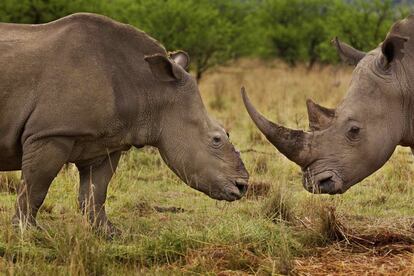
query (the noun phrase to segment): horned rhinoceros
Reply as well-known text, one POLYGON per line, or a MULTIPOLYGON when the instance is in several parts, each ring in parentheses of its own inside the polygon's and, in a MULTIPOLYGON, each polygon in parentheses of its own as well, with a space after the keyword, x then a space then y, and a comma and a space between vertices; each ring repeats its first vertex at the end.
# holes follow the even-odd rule
POLYGON ((335 194, 344 192, 381 167, 391 156, 397 145, 414 147, 414 28, 414 17, 411 16, 394 24, 384 41, 375 49, 365 54, 336 39, 333 41, 341 57, 349 63, 356 65, 347 95, 336 109, 330 109, 322 107, 308 100, 307 104, 309 119, 310 132, 289 129, 271 122, 258 113, 249 100, 245 92, 242 93, 245 105, 251 117, 259 129, 276 148, 289 159, 301 166, 303 173, 303 185, 309 192, 335 194))
POLYGON ((220 125, 209 117, 203 104, 194 78, 185 70, 189 63, 188 55, 181 51, 169 53, 156 41, 144 33, 132 27, 98 15, 82 13, 69 16, 50 23, 38 25, 0 24, 0 170, 22 170, 23 185, 18 197, 14 222, 35 223, 36 214, 44 199, 51 183, 65 162, 75 163, 80 173, 79 204, 84 212, 88 204, 87 214, 92 222, 111 233, 116 230, 105 214, 105 202, 108 184, 116 168, 122 152, 133 146, 139 148, 148 145, 156 147, 167 165, 187 184, 215 199, 231 201, 240 199, 247 189, 248 174, 238 152, 229 141, 228 134, 220 125))

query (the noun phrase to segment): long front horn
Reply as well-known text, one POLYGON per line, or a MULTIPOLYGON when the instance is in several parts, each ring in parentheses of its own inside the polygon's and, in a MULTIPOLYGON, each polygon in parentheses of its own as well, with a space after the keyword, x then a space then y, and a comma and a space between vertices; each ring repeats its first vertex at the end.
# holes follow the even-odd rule
POLYGON ((284 155, 289 159, 302 167, 308 164, 309 160, 309 146, 310 134, 303 131, 290 129, 276 124, 268 120, 256 110, 250 101, 243 86, 241 90, 242 97, 246 108, 253 121, 259 129, 274 146, 284 155))

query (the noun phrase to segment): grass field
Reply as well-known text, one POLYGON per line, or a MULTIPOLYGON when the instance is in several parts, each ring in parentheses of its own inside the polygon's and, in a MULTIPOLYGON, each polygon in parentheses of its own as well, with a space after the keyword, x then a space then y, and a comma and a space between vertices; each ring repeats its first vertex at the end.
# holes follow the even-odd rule
POLYGON ((0 184, 0 274, 19 275, 155 275, 186 274, 237 275, 252 274, 263 275, 286 274, 323 275, 327 273, 350 275, 392 273, 406 275, 414 273, 414 158, 408 148, 399 148, 388 163, 380 170, 341 196, 313 195, 302 189, 300 169, 280 154, 263 137, 253 125, 242 104, 239 90, 241 85, 245 86, 250 97, 260 111, 270 118, 291 127, 306 128, 307 120, 305 101, 308 97, 325 106, 332 107, 338 103, 346 91, 352 72, 350 67, 331 67, 315 68, 310 71, 301 66, 290 68, 278 62, 265 63, 253 60, 243 60, 229 66, 211 70, 201 82, 200 89, 205 103, 211 114, 229 130, 232 141, 240 151, 251 176, 251 187, 247 197, 234 203, 217 202, 183 184, 162 162, 156 149, 131 150, 124 155, 110 187, 107 208, 110 218, 123 231, 122 235, 111 240, 95 235, 77 209, 78 174, 75 168, 70 166, 62 171, 54 182, 38 218, 39 228, 21 232, 11 226, 15 197, 12 182, 16 174, 3 175, 0 184))

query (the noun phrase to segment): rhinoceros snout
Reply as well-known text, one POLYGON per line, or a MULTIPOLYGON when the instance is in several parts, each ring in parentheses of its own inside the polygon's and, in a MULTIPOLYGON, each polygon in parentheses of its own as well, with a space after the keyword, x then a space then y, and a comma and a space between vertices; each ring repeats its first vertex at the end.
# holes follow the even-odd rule
POLYGON ((227 201, 233 201, 241 199, 245 194, 247 192, 248 186, 248 181, 245 179, 237 179, 230 185, 228 185, 227 184, 224 195, 219 199, 223 199, 227 201))
POLYGON ((304 178, 304 185, 305 189, 312 193, 319 194, 336 194, 343 193, 343 183, 342 179, 338 175, 338 174, 333 171, 325 171, 320 173, 314 174, 308 173, 310 172, 305 173, 304 178))

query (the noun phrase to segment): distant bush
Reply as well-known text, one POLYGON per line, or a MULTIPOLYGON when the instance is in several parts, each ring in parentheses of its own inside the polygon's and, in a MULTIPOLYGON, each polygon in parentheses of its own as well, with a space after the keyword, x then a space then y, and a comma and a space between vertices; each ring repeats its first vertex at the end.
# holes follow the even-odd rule
POLYGON ((107 1, 93 0, 74 0, 70 1, 58 0, 0 0, 0 21, 4 22, 36 24, 48 22, 78 11, 87 11, 101 13, 104 9, 104 3, 107 1))
POLYGON ((278 57, 293 65, 299 62, 305 62, 311 67, 315 62, 330 63, 337 62, 338 58, 330 44, 330 40, 336 36, 362 50, 371 50, 382 40, 393 22, 409 14, 412 10, 405 0, 403 5, 391 0, 375 0, 371 1, 357 0, 184 0, 113 0, 109 1, 89 0, 1 0, 0 5, 0 21, 20 23, 41 23, 50 21, 74 12, 85 11, 103 14, 123 22, 132 24, 145 31, 165 45, 168 50, 183 49, 189 53, 192 59, 192 68, 198 80, 208 68, 242 56, 258 56, 266 58, 278 57))
POLYGON ((277 56, 292 64, 299 62, 307 62, 311 67, 316 61, 332 63, 338 60, 334 49, 330 46, 330 42, 333 37, 338 36, 343 40, 362 50, 370 50, 376 47, 384 38, 392 23, 410 13, 410 6, 401 4, 397 5, 390 0, 375 0, 371 1, 357 0, 346 1, 342 0, 264 0, 257 12, 257 26, 263 29, 263 41, 267 46, 261 47, 264 51, 258 54, 266 56, 277 56))
POLYGON ((142 29, 150 34, 165 45, 169 49, 184 49, 189 53, 192 60, 192 69, 195 71, 197 79, 200 79, 203 73, 209 68, 217 64, 221 64, 233 57, 239 56, 243 51, 243 46, 241 42, 241 34, 243 31, 243 19, 248 12, 248 5, 240 3, 236 1, 204 0, 170 0, 166 1, 152 0, 131 1, 119 0, 130 5, 124 5, 121 14, 121 20, 132 24, 142 29))

